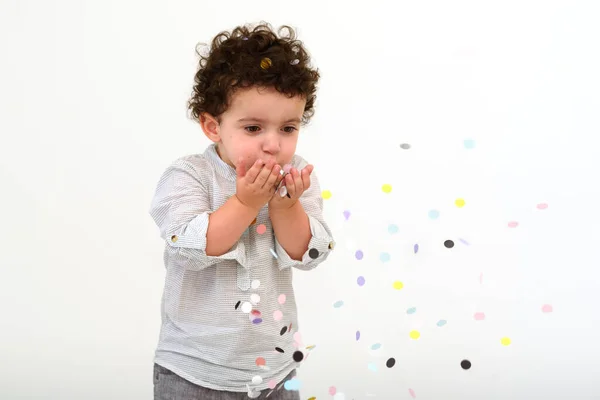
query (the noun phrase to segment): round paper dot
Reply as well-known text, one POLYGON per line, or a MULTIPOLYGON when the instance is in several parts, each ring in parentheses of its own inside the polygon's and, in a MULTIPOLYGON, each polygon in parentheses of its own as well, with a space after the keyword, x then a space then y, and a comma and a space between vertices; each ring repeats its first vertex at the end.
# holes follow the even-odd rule
POLYGON ((472 139, 465 139, 463 143, 465 148, 467 149, 471 149, 475 147, 475 141, 472 139))
POLYGON ((361 250, 357 250, 359 251, 356 251, 355 256, 357 260, 361 260, 363 257, 364 256, 362 251, 361 250))
POLYGON ((410 395, 412 398, 416 398, 416 395, 413 389, 412 388, 408 388, 410 389, 408 390, 410 395))
POLYGON ((286 296, 285 294, 281 294, 278 296, 278 300, 279 304, 283 305, 286 301, 286 296))
POLYGON ((257 319, 253 319, 252 322, 254 324, 258 324, 262 322, 263 320, 260 318, 255 318, 257 319))
POLYGON ((355 336, 356 341, 358 341, 360 338, 360 331, 356 331, 355 336))
POLYGON ((257 357, 256 361, 255 362, 257 366, 265 366, 266 364, 266 360, 262 357, 257 357))
POLYGON ((260 64, 261 68, 266 70, 267 69, 272 65, 272 63, 271 59, 265 57, 265 58, 262 59, 260 64))
POLYGON ((508 223, 508 227, 511 228, 515 228, 520 224, 516 221, 512 221, 508 223))
POLYGON ((453 248, 454 246, 454 242, 451 240, 448 240, 444 241, 444 246, 447 248, 453 248))
POLYGON ((282 319, 283 315, 281 311, 280 310, 276 310, 273 314, 273 317, 275 321, 280 321, 282 319))
POLYGON ((260 286, 260 281, 258 280, 253 280, 251 283, 252 290, 253 289, 258 289, 260 286))
POLYGON ((417 253, 419 249, 419 245, 417 244, 415 244, 413 249, 415 254, 417 253))
POLYGON ((346 210, 343 213, 345 220, 348 220, 350 216, 350 211, 346 210))
POLYGON ((248 302, 244 302, 242 305, 241 310, 245 313, 250 313, 250 312, 252 309, 252 304, 248 302))
POLYGON ((280 335, 284 335, 287 331, 287 326, 285 326, 281 329, 280 334, 280 335))
POLYGON ((417 340, 415 339, 419 339, 420 335, 420 333, 418 331, 414 330, 409 333, 411 334, 409 334, 411 338, 417 340))
POLYGON ((448 322, 446 320, 439 320, 436 325, 439 327, 445 326, 444 325, 448 322))
POLYGON ((485 318, 485 314, 482 312, 478 312, 474 314, 474 319, 480 321, 480 320, 484 320, 485 318))
POLYGON ((252 383, 255 385, 257 385, 261 384, 263 380, 262 377, 258 376, 254 376, 252 379, 252 383))
POLYGON ((416 311, 416 307, 412 307, 406 310, 407 314, 414 314, 416 311))
POLYGON ((469 244, 467 241, 461 238, 458 239, 464 244, 468 246, 469 244))
POLYGON ((388 184, 384 184, 382 187, 382 191, 385 193, 390 193, 392 190, 392 186, 388 184))
POLYGON ((336 390, 337 391, 335 386, 331 386, 329 389, 329 394, 332 395, 332 396, 336 394, 336 390))
POLYGON ((357 279, 357 283, 359 286, 363 286, 365 283, 365 278, 363 276, 359 276, 357 279))
POLYGON ((304 355, 301 351, 296 351, 293 353, 293 357, 294 361, 299 362, 303 361, 304 355))
POLYGON ((435 219, 439 218, 440 212, 436 210, 430 210, 428 214, 430 219, 435 219))
POLYGON ((311 248, 309 251, 309 256, 313 259, 314 259, 318 258, 319 254, 318 250, 314 248, 311 248))
POLYGON ((551 305, 547 304, 546 304, 542 306, 542 312, 547 313, 549 313, 553 311, 553 309, 551 305))
POLYGON ((462 360, 461 363, 461 367, 466 370, 470 369, 471 367, 471 362, 468 360, 462 360))
POLYGON ((332 195, 330 191, 328 190, 323 190, 321 195, 323 199, 327 199, 331 198, 332 195))
POLYGON ((386 363, 386 365, 388 368, 392 368, 395 364, 395 359, 393 358, 389 358, 386 363))
POLYGON ((388 227, 388 231, 390 234, 394 234, 398 232, 399 229, 397 225, 393 224, 390 224, 388 227))
POLYGON ((280 353, 284 353, 284 350, 278 347, 275 347, 275 350, 280 353))
POLYGON ((251 303, 255 305, 257 305, 260 301, 260 296, 257 294, 251 294, 250 299, 251 303))
POLYGON ((264 234, 266 231, 266 226, 263 224, 261 224, 256 227, 256 232, 259 234, 264 234))
POLYGON ((386 252, 382 252, 380 255, 380 260, 383 262, 388 262, 390 259, 390 254, 386 252))
POLYGON ((339 307, 343 306, 344 302, 340 300, 336 302, 333 305, 334 308, 341 308, 339 307))
POLYGON ((460 198, 455 201, 456 206, 460 208, 464 207, 465 203, 465 200, 461 198, 460 198))
POLYGON ((402 282, 398 281, 395 281, 393 284, 394 289, 399 290, 401 290, 403 287, 404 286, 402 282))
POLYGON ((404 143, 400 145, 401 148, 407 150, 408 148, 409 150, 411 146, 410 145, 410 144, 404 143))
POLYGON ((537 209, 542 210, 546 209, 548 208, 548 204, 544 203, 541 203, 537 205, 537 209))
POLYGON ((371 350, 378 350, 381 346, 381 344, 380 343, 376 343, 371 346, 371 350))
POLYGON ((346 400, 345 397, 344 393, 336 393, 336 396, 335 394, 332 400, 346 400))
POLYGON ((376 367, 375 363, 369 363, 367 367, 368 367, 368 369, 374 372, 377 372, 377 365, 376 367))
POLYGON ((511 344, 511 339, 507 337, 503 337, 501 340, 501 344, 505 346, 507 346, 511 344))
POLYGON ((270 380, 268 383, 269 390, 270 389, 274 389, 276 387, 277 383, 275 380, 270 380))

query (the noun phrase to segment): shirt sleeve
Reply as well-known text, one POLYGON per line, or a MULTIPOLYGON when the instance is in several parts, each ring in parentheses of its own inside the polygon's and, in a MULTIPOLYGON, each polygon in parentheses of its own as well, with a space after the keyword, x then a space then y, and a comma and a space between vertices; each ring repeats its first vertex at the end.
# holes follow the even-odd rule
POLYGON ((207 256, 206 251, 206 238, 211 210, 208 192, 203 181, 193 165, 184 160, 177 160, 165 171, 159 180, 149 212, 160 231, 160 236, 166 243, 166 251, 174 260, 176 264, 191 270, 201 270, 223 260, 237 260, 238 265, 246 266, 246 253, 243 241, 238 240, 225 254, 218 256, 207 256))
POLYGON ((280 270, 292 267, 305 271, 313 269, 328 258, 329 254, 333 249, 335 244, 330 228, 322 216, 323 208, 323 201, 319 181, 317 176, 314 171, 311 174, 311 181, 309 189, 303 193, 299 200, 303 207, 309 219, 310 229, 312 236, 309 243, 307 251, 303 254, 301 261, 292 259, 280 243, 275 236, 275 244, 278 266, 280 270))

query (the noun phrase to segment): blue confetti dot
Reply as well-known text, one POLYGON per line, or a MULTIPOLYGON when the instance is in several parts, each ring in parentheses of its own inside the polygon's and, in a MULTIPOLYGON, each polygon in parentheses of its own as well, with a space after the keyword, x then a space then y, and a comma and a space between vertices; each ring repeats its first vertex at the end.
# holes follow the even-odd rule
POLYGON ((361 260, 363 257, 363 252, 361 250, 357 250, 359 251, 356 251, 355 255, 356 259, 361 260))
POLYGON ((429 213, 429 217, 432 219, 438 219, 440 214, 438 210, 430 210, 429 213))
POLYGON ((388 227, 388 231, 390 234, 394 234, 398 232, 399 229, 397 225, 393 224, 390 224, 388 227))
POLYGON ((414 247, 414 251, 415 255, 417 253, 419 249, 419 245, 417 244, 415 244, 414 247))
POLYGON ((468 246, 469 244, 467 241, 461 238, 458 239, 464 244, 468 246))
POLYGON ((297 391, 299 390, 301 386, 301 382, 296 378, 295 377, 289 380, 284 383, 284 388, 289 391, 297 391))
POLYGON ((440 320, 437 322, 437 326, 440 327, 444 326, 445 325, 447 321, 445 320, 440 320))
POLYGON ((375 364, 373 363, 369 363, 368 366, 369 370, 374 371, 372 372, 377 372, 377 368, 375 364))
POLYGON ((357 342, 360 338, 360 331, 357 330, 356 333, 355 338, 356 336, 356 340, 357 342))
POLYGON ((381 344, 380 343, 376 343, 371 346, 371 350, 376 350, 380 348, 381 346, 381 344))
POLYGON ((464 147, 467 149, 471 149, 475 147, 475 141, 472 139, 468 139, 464 140, 464 147))
POLYGON ((363 276, 359 276, 357 279, 357 283, 359 286, 363 286, 365 283, 365 278, 363 276))
POLYGON ((380 260, 383 262, 388 262, 390 260, 390 256, 389 253, 385 252, 382 252, 380 255, 380 260))
POLYGON ((343 306, 344 302, 340 300, 336 302, 333 305, 334 308, 341 308, 339 307, 343 306))
POLYGON ((414 314, 416 311, 416 307, 412 307, 412 308, 407 309, 407 314, 414 314))

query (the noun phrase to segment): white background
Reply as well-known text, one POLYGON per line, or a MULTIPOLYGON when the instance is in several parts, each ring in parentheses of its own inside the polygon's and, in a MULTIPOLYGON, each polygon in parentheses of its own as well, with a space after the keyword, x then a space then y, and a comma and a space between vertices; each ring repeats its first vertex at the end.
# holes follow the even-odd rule
POLYGON ((5 399, 148 399, 152 397, 152 359, 158 336, 163 278, 162 241, 147 211, 159 176, 174 158, 203 151, 209 141, 185 111, 197 63, 194 46, 241 24, 268 21, 276 28, 285 23, 297 29, 321 74, 315 118, 301 133, 297 152, 314 165, 323 189, 332 192, 324 207, 338 245, 326 263, 314 271, 295 273, 303 343, 317 345, 299 370, 302 398, 328 399, 331 385, 347 399, 411 399, 410 388, 418 399, 600 399, 599 291, 600 261, 599 117, 600 103, 599 4, 592 1, 490 2, 486 1, 370 2, 201 1, 51 1, 1 0, 0 5, 0 79, 1 279, 0 398, 5 399), (470 371, 459 367, 463 358, 473 362, 470 371), (391 285, 398 279, 405 285, 399 292, 391 285), (542 313, 543 304, 552 304, 553 313, 542 313), (408 336, 412 329, 421 332, 418 341, 408 336), (485 321, 475 321, 474 313, 485 312, 485 321), (391 356, 397 360, 393 369, 384 364, 391 356), (439 219, 430 219, 429 210, 439 210, 439 219), (390 262, 380 261, 382 251, 390 254, 390 262), (453 249, 443 247, 448 238, 456 243, 453 249), (388 225, 397 224, 398 232, 390 235, 388 225), (454 204, 459 197, 467 203, 461 209, 454 204), (356 284, 360 274, 367 280, 363 287, 356 284), (464 140, 474 140, 474 148, 465 148, 464 140), (381 191, 384 184, 392 185, 391 194, 381 191), (512 339, 509 347, 501 344, 503 336, 512 339), (357 249, 365 252, 362 260, 355 259, 357 249))

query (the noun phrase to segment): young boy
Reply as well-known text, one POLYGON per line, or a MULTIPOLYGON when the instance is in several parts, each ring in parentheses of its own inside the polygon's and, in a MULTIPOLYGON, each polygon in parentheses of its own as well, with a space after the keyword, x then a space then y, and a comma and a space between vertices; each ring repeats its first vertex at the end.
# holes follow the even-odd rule
POLYGON ((293 335, 298 331, 297 313, 292 281, 292 269, 311 270, 324 261, 334 246, 332 234, 322 215, 323 205, 319 183, 312 166, 295 153, 300 127, 313 113, 318 72, 308 67, 309 57, 290 27, 290 38, 276 36, 266 23, 251 30, 244 26, 218 35, 213 41, 209 55, 201 58, 189 107, 205 134, 213 143, 202 153, 182 157, 172 163, 161 176, 151 206, 150 213, 166 243, 164 253, 166 279, 161 308, 162 324, 154 361, 154 400, 160 400, 268 398, 272 400, 300 399, 297 391, 284 387, 306 355, 306 349, 297 343, 293 335))

